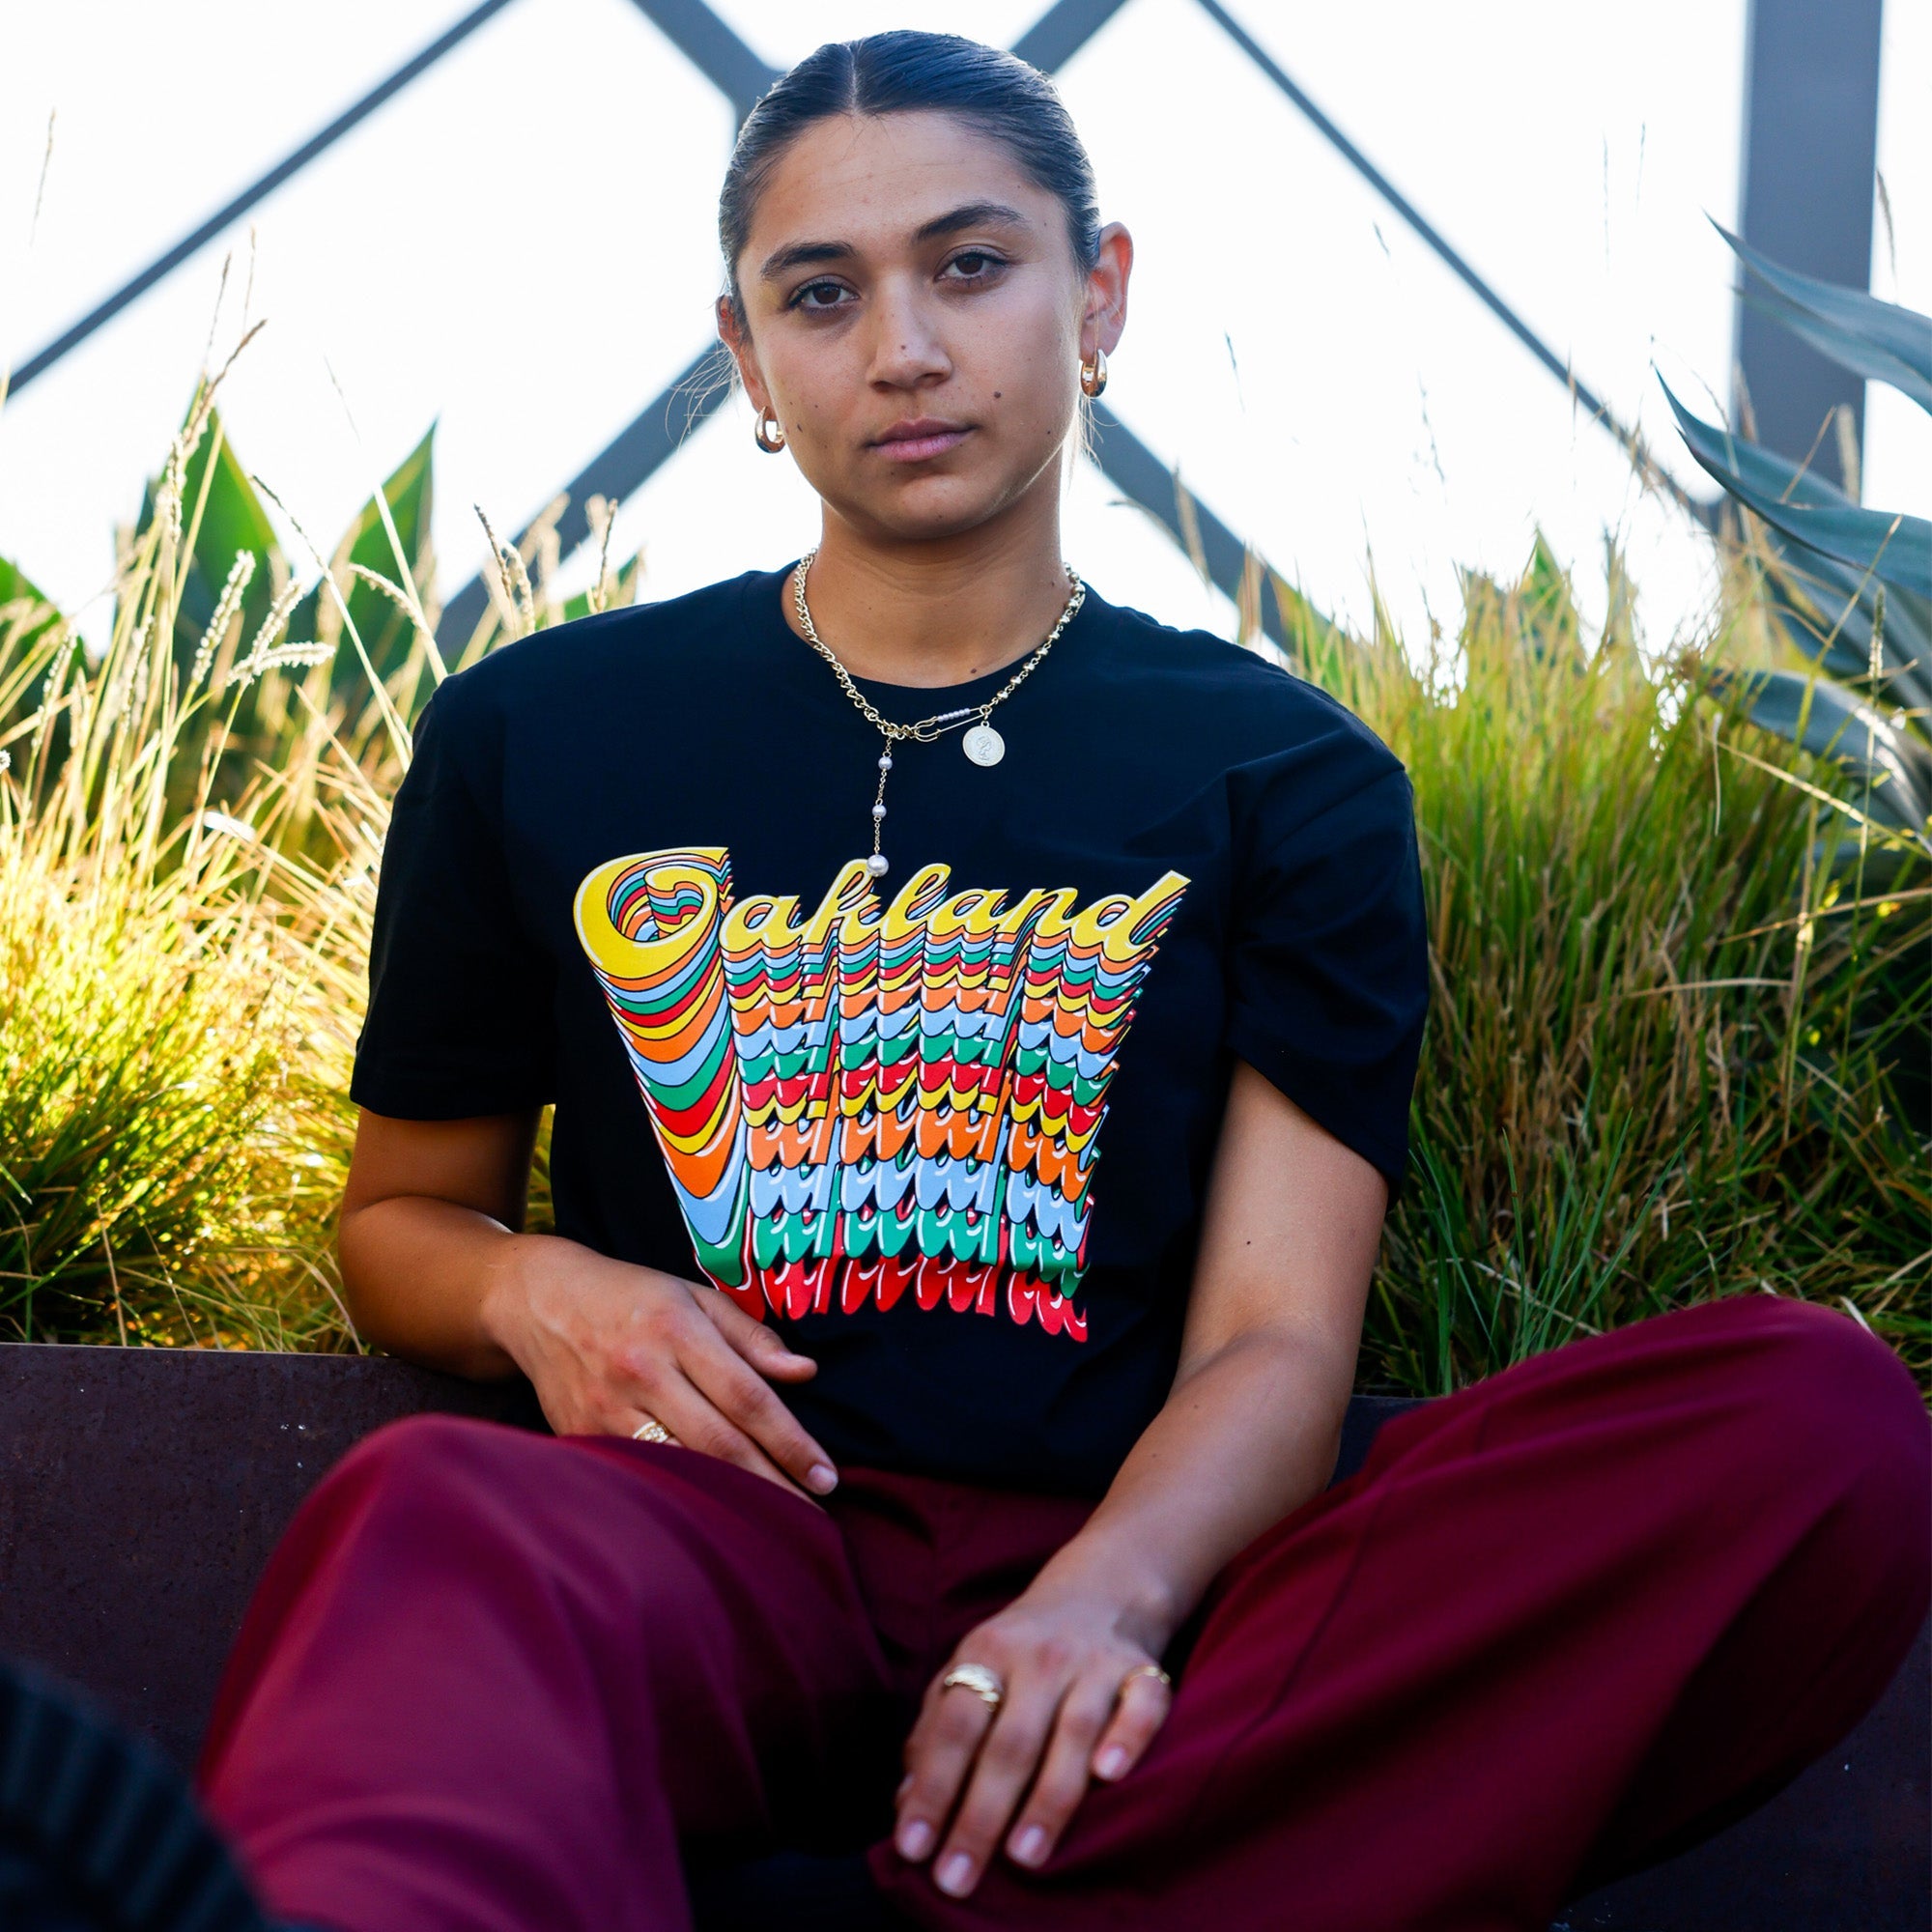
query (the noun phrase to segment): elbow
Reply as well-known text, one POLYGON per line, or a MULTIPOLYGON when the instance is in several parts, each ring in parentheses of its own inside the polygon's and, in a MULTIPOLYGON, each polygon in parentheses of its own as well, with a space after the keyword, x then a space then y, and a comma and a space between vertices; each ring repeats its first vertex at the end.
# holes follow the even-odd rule
POLYGON ((391 1332, 386 1296, 382 1293, 381 1241, 377 1232, 368 1225, 381 1204, 354 1205, 346 1200, 336 1219, 334 1252, 343 1306, 357 1339, 368 1346, 395 1352, 398 1338, 391 1332))

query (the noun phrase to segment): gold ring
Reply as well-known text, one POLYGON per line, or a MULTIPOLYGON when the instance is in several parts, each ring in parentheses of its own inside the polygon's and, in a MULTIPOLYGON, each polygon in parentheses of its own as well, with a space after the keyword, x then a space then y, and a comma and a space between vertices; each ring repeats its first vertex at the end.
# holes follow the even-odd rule
POLYGON ((1148 1676, 1156 1679, 1165 1688, 1171 1691, 1173 1687, 1171 1675, 1157 1663, 1148 1662, 1134 1667, 1125 1674, 1117 1688, 1117 1697, 1124 1692, 1126 1685, 1135 1677, 1148 1676))
POLYGON ((966 1689, 987 1705, 990 1710, 997 1711, 1004 1698, 1004 1687, 998 1675, 987 1666, 971 1662, 963 1662, 952 1667, 941 1680, 941 1690, 956 1687, 966 1689))
POLYGON ((657 1443, 672 1443, 675 1439, 655 1417, 647 1416, 632 1434, 632 1439, 657 1443))

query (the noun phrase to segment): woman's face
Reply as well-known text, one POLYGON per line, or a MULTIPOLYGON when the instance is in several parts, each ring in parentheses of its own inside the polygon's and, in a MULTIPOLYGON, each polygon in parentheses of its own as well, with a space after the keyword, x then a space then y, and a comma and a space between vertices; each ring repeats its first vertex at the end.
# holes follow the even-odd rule
POLYGON ((1118 225, 1103 232, 1100 262, 1090 275, 1077 267, 1060 202, 1029 180, 1000 141, 943 112, 839 118, 814 123, 784 152, 765 182, 736 270, 749 329, 720 302, 720 331, 734 352, 753 406, 776 413, 801 470, 834 512, 871 536, 899 541, 937 539, 979 527, 1036 490, 1058 488, 1057 460, 1074 419, 1081 359, 1117 344, 1123 320, 1132 243, 1118 225))

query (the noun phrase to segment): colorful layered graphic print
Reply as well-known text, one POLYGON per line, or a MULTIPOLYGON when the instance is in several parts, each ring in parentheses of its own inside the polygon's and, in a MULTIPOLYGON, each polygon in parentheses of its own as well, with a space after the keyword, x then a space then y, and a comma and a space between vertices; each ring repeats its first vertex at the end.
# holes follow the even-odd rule
POLYGON ((704 1273, 755 1317, 893 1307, 910 1291, 919 1308, 973 1309, 1084 1341, 1088 1324, 1072 1297, 1084 1266, 1105 1100, 1141 985, 1188 882, 1170 871, 1138 895, 1111 895, 1080 908, 1073 890, 949 892, 949 867, 926 865, 884 904, 862 862, 849 864, 809 917, 792 896, 732 898, 727 852, 715 848, 650 852, 611 861, 583 879, 574 904, 577 930, 619 1029, 704 1273))

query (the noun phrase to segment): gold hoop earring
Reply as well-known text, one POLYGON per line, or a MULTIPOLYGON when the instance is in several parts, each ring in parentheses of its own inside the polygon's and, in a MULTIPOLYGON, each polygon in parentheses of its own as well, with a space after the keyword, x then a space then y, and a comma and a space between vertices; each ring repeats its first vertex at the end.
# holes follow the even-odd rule
POLYGON ((1081 363, 1079 373, 1080 384, 1084 394, 1091 399, 1099 397, 1107 385, 1109 376, 1105 353, 1096 348, 1092 358, 1081 363))
POLYGON ((754 424, 754 440, 761 451, 768 454, 778 454, 785 448, 786 440, 781 421, 768 410, 760 412, 754 424))

